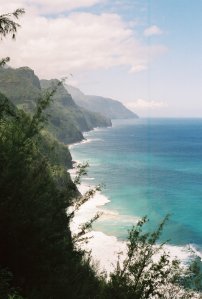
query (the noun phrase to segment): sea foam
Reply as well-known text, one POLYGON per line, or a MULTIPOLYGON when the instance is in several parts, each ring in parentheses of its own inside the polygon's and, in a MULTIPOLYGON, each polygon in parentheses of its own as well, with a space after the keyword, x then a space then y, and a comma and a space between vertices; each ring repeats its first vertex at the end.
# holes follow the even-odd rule
MULTIPOLYGON (((86 234, 86 236, 88 238, 88 242, 82 244, 82 249, 91 252, 92 258, 94 263, 96 263, 99 267, 100 272, 105 271, 109 274, 109 273, 113 271, 119 258, 121 263, 126 257, 127 249, 127 242, 119 240, 116 236, 111 236, 104 233, 100 231, 92 231, 86 234)), ((111 220, 115 219, 119 221, 127 222, 131 221, 135 224, 140 218, 133 216, 121 215, 117 212, 102 208, 110 202, 108 198, 99 191, 94 195, 94 196, 81 206, 79 210, 75 212, 75 216, 69 225, 73 235, 78 233, 80 231, 80 227, 91 219, 98 213, 102 213, 101 217, 103 221, 107 220, 111 220), (131 216, 131 219, 127 218, 131 216)), ((171 259, 177 258, 185 264, 191 258, 192 254, 189 249, 189 246, 177 246, 168 244, 164 246, 164 250, 170 255, 171 259)), ((83 183, 79 186, 79 190, 81 194, 85 194, 91 186, 83 183)), ((192 249, 195 253, 196 250, 192 245, 192 249)), ((72 173, 76 170, 73 170, 72 173)))
MULTIPOLYGON (((127 242, 119 240, 116 236, 108 235, 100 231, 92 231, 87 233, 86 237, 88 237, 88 242, 82 244, 82 248, 87 251, 90 251, 94 262, 99 265, 100 273, 104 270, 108 273, 112 272, 117 262, 119 257, 121 263, 126 256, 127 250, 127 242)), ((109 220, 114 220, 125 223, 130 222, 134 224, 140 219, 138 217, 126 215, 122 215, 116 211, 112 211, 106 208, 106 206, 110 201, 108 198, 99 191, 91 198, 76 211, 73 219, 70 224, 70 228, 73 235, 78 233, 82 225, 94 217, 98 213, 102 213, 101 217, 102 221, 109 220)), ((179 246, 167 244, 164 246, 164 250, 169 253, 172 260, 176 258, 182 261, 183 264, 186 264, 188 260, 192 257, 193 253, 197 254, 202 259, 202 254, 196 249, 194 245, 179 246)), ((85 177, 85 183, 83 182, 78 188, 81 194, 86 194, 84 193, 94 186, 87 184, 88 181, 94 180, 94 178, 85 177)), ((69 171, 73 179, 76 174, 76 168, 69 171)), ((89 142, 93 141, 93 139, 86 140, 81 143, 89 142)), ((78 163, 80 161, 75 161, 78 163)))

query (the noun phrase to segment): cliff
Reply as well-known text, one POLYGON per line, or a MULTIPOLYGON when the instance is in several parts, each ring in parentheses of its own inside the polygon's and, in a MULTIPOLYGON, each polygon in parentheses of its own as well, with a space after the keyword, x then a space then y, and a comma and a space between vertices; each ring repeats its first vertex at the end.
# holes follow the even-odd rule
MULTIPOLYGON (((51 106, 47 111, 49 118, 49 123, 46 127, 52 135, 60 141, 68 144, 83 140, 83 136, 82 132, 91 130, 96 127, 111 126, 111 120, 97 113, 89 111, 78 106, 73 100, 71 96, 64 87, 63 85, 59 86, 57 91, 53 98, 53 102, 51 106)), ((50 89, 57 85, 58 80, 40 80, 35 74, 33 70, 27 67, 22 67, 17 69, 7 68, 8 69, 0 68, 0 91, 4 94, 19 108, 27 112, 32 113, 36 105, 37 100, 46 89, 50 89)))
POLYGON ((68 91, 69 92, 76 103, 76 104, 89 110, 94 112, 98 112, 107 117, 111 119, 123 119, 138 118, 137 114, 136 114, 128 109, 120 102, 112 99, 99 96, 90 95, 86 95, 79 90, 79 89, 69 85, 65 85, 68 91))

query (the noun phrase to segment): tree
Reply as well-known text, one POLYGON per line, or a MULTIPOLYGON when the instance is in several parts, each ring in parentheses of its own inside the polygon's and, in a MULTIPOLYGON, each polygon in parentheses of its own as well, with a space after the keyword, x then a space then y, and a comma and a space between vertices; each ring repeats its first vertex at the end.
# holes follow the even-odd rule
MULTIPOLYGON (((13 12, 0 15, 0 39, 2 39, 8 35, 12 34, 11 35, 14 40, 17 32, 17 30, 20 26, 19 23, 16 22, 15 19, 18 19, 21 15, 25 13, 25 10, 23 9, 18 9, 13 12)), ((4 58, 3 57, 0 61, 0 66, 2 66, 6 64, 6 63, 10 61, 10 58, 8 57, 4 58)))
POLYGON ((188 289, 192 289, 199 292, 202 292, 202 263, 201 258, 195 255, 191 249, 191 253, 193 254, 193 257, 188 267, 185 272, 185 274, 182 278, 181 284, 186 288, 188 289))
MULTIPOLYGON (((14 13, 9 13, 1 15, 0 16, 0 39, 2 39, 8 35, 11 34, 13 39, 14 39, 18 28, 20 25, 12 19, 18 19, 21 15, 25 13, 24 9, 18 9, 13 12, 14 13)), ((12 273, 6 269, 0 268, 0 290, 1 298, 7 298, 9 295, 9 298, 16 298, 22 299, 21 297, 17 295, 16 290, 14 289, 10 286, 12 279, 12 273)), ((8 100, 7 98, 0 94, 0 121, 1 123, 5 114, 14 117, 16 117, 15 110, 13 106, 8 100)), ((5 65, 6 63, 10 61, 10 57, 8 57, 0 59, 0 67, 5 65)), ((1 157, 0 161, 2 161, 2 154, 1 157)))
POLYGON ((44 118, 44 110, 50 102, 53 92, 48 92, 45 98, 41 98, 38 102, 35 113, 31 116, 26 114, 22 111, 5 106, 5 110, 1 112, 0 127, 0 163, 1 167, 0 180, 0 240, 2 240, 0 248, 0 268, 4 269, 8 268, 14 278, 14 288, 19 287, 22 294, 31 298, 86 298, 89 294, 93 294, 98 287, 98 280, 89 266, 88 261, 83 259, 83 253, 75 249, 69 228, 69 218, 66 211, 73 199, 71 195, 75 195, 75 186, 68 185, 68 175, 64 164, 59 174, 55 174, 55 168, 49 162, 49 155, 44 156, 40 151, 39 145, 40 139, 40 131, 43 126, 44 118), (97 287, 87 287, 92 285, 97 287))
POLYGON ((114 272, 110 274, 110 279, 107 287, 107 291, 104 298, 129 299, 147 299, 151 298, 178 299, 186 299, 201 298, 200 295, 190 290, 185 290, 180 283, 186 272, 180 264, 179 260, 172 260, 167 252, 164 251, 163 246, 165 244, 159 244, 157 243, 165 223, 168 218, 166 216, 155 232, 149 233, 143 232, 143 226, 148 220, 146 216, 136 224, 129 232, 126 257, 123 262, 118 261, 114 272))

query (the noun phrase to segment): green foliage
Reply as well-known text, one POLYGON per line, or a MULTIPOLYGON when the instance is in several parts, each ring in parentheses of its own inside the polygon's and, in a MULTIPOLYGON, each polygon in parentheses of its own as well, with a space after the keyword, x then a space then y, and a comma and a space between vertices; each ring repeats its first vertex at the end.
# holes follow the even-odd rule
POLYGON ((45 97, 47 92, 51 92, 56 89, 58 90, 54 94, 54 100, 51 106, 46 111, 49 116, 49 123, 46 124, 46 127, 53 136, 63 142, 68 144, 82 140, 83 138, 82 132, 92 129, 99 126, 107 126, 111 124, 106 118, 96 113, 92 113, 77 106, 62 84, 58 87, 59 81, 57 80, 39 80, 32 70, 26 67, 15 69, 7 68, 9 69, 0 68, 0 91, 6 95, 17 107, 32 114, 35 111, 37 103, 36 99, 45 97))
MULTIPOLYGON (((24 9, 18 9, 13 12, 14 13, 9 13, 1 15, 0 16, 0 39, 7 36, 7 35, 11 34, 13 39, 15 38, 17 30, 20 26, 17 22, 14 21, 14 19, 18 19, 21 15, 25 13, 24 9)), ((10 58, 8 57, 4 58, 3 57, 0 61, 0 67, 4 66, 6 63, 10 61, 10 58)))
POLYGON ((175 293, 175 298, 196 298, 193 292, 183 290, 179 283, 180 279, 185 273, 183 269, 180 265, 179 261, 175 260, 171 260, 170 256, 163 249, 163 244, 156 244, 162 231, 164 225, 167 220, 167 216, 155 231, 151 233, 143 233, 143 226, 148 220, 146 217, 141 220, 129 232, 126 257, 122 262, 118 261, 114 272, 110 274, 110 279, 106 289, 105 298, 130 299, 134 298, 138 299, 155 298, 173 298, 175 293))
POLYGON ((10 285, 12 285, 13 276, 11 272, 6 269, 0 268, 0 298, 3 299, 23 299, 19 294, 18 290, 14 288, 10 285))
MULTIPOLYGON (((22 67, 17 76, 13 78, 7 77, 1 91, 10 91, 11 98, 16 99, 16 95, 20 90, 19 99, 22 104, 24 99, 30 99, 30 92, 27 88, 29 80, 22 80, 23 84, 19 85, 19 78, 24 77, 24 72, 28 73, 27 78, 31 79, 31 83, 35 88, 31 99, 38 98, 38 101, 28 102, 28 110, 33 113, 29 116, 23 111, 17 109, 4 95, 0 94, 0 163, 1 167, 0 178, 0 238, 1 242, 0 251, 0 287, 2 299, 13 298, 18 299, 23 298, 15 291, 18 287, 22 295, 28 299, 69 298, 94 298, 98 282, 93 270, 89 266, 88 262, 82 259, 82 253, 75 251, 69 228, 69 220, 66 211, 73 198, 79 193, 66 171, 67 166, 64 159, 65 148, 54 139, 50 134, 40 133, 46 119, 44 112, 52 99, 55 89, 48 91, 42 97, 39 91, 40 86, 35 76, 22 67), (52 148, 61 150, 63 157, 53 154, 49 155, 52 148), (13 87, 9 87, 12 81, 13 87)), ((10 22, 10 27, 4 27, 5 22, 12 16, 18 17, 22 10, 18 10, 11 15, 9 14, 1 16, 0 23, 3 35, 16 32, 18 24, 10 22)), ((6 70, 0 69, 1 75, 6 70)), ((9 69, 8 74, 13 74, 9 69)))
POLYGON ((6 65, 10 60, 10 58, 8 57, 4 58, 3 57, 0 61, 0 67, 2 67, 6 65))
POLYGON ((87 175, 87 168, 89 167, 89 163, 87 162, 85 163, 81 163, 77 164, 77 168, 76 175, 74 179, 74 183, 77 185, 81 184, 81 179, 82 177, 87 175))
MULTIPOLYGON (((49 129, 58 139, 64 141, 62 142, 70 143, 84 139, 81 132, 88 131, 96 127, 107 126, 111 124, 106 118, 96 113, 93 113, 82 108, 77 106, 72 99, 71 95, 66 90, 62 84, 57 90, 54 96, 54 102, 49 111, 50 119, 49 129)), ((53 88, 58 81, 56 80, 41 80, 40 82, 43 90, 47 90, 53 88)))
POLYGON ((191 263, 189 267, 190 277, 190 283, 189 287, 197 291, 202 291, 202 262, 200 257, 195 257, 195 258, 192 263, 191 263))
POLYGON ((0 118, 2 119, 3 116, 12 116, 17 118, 16 109, 14 105, 2 94, 0 92, 0 118))
POLYGON ((190 262, 184 276, 182 278, 181 283, 185 288, 192 289, 199 292, 202 292, 202 262, 200 257, 194 255, 192 260, 190 262))
POLYGON ((50 164, 53 165, 63 166, 65 165, 68 169, 73 167, 72 166, 72 158, 67 146, 60 142, 55 138, 47 130, 43 129, 40 134, 38 142, 40 151, 45 156, 46 156, 49 161, 50 164))
POLYGON ((40 130, 44 127, 45 122, 47 119, 47 118, 44 114, 44 110, 49 106, 55 93, 56 93, 57 87, 61 85, 62 83, 59 81, 55 87, 51 90, 50 91, 46 91, 42 97, 42 95, 37 99, 36 104, 35 112, 32 117, 31 120, 28 132, 26 133, 28 134, 27 136, 28 138, 33 137, 37 134, 38 134, 40 130))
POLYGON ((15 70, 11 68, 0 68, 0 91, 4 94, 19 108, 23 109, 27 112, 31 112, 35 110, 36 104, 36 99, 40 98, 41 92, 40 81, 31 69, 27 67, 22 67, 15 70))
POLYGON ((11 273, 6 269, 4 269, 0 268, 0 298, 5 299, 3 298, 7 298, 7 294, 13 291, 11 289, 10 287, 10 283, 12 279, 12 273, 11 273))
POLYGON ((24 9, 18 9, 11 13, 7 13, 2 15, 0 15, 0 38, 6 37, 7 35, 11 34, 13 39, 15 38, 17 30, 20 26, 18 23, 13 20, 14 19, 18 19, 21 15, 25 13, 24 9))
POLYGON ((1 167, 0 180, 0 238, 3 242, 0 247, 0 265, 13 273, 14 279, 13 284, 22 290, 22 294, 31 298, 75 298, 73 293, 77 294, 77 298, 85 298, 93 290, 87 290, 86 286, 89 278, 92 284, 97 284, 93 271, 82 263, 82 255, 74 250, 70 232, 68 227, 69 221, 66 211, 77 191, 73 183, 68 183, 68 175, 64 166, 49 164, 48 157, 41 153, 38 143, 44 105, 44 101, 39 101, 38 107, 35 114, 31 117, 27 115, 22 111, 15 111, 16 117, 7 114, 5 109, 0 121, 0 163, 1 167), (78 285, 77 276, 80 281, 78 285))

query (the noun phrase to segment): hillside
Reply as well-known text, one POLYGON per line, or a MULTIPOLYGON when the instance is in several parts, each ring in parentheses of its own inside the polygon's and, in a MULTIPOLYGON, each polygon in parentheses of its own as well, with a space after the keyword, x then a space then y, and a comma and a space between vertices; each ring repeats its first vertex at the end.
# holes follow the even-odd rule
POLYGON ((4 94, 16 105, 20 108, 24 108, 24 110, 28 111, 32 110, 35 106, 36 99, 39 97, 41 91, 40 82, 38 78, 34 73, 34 71, 27 67, 21 67, 16 69, 10 68, 0 68, 0 91, 4 94))
MULTIPOLYGON (((47 111, 49 118, 49 123, 47 127, 50 133, 61 142, 68 144, 82 140, 83 136, 82 132, 91 130, 96 127, 105 127, 111 125, 111 120, 97 113, 93 113, 76 105, 71 96, 66 90, 63 85, 59 86, 57 91, 53 98, 53 102, 51 106, 47 111)), ((46 89, 54 88, 58 84, 58 80, 40 80, 34 73, 34 71, 27 67, 22 67, 17 69, 7 68, 8 69, 0 68, 0 91, 4 94, 19 108, 31 113, 33 112, 36 105, 36 100, 44 93, 46 89)))
POLYGON ((123 119, 138 118, 137 114, 136 114, 128 109, 120 102, 112 99, 99 96, 90 95, 86 95, 79 90, 79 89, 74 87, 70 85, 66 85, 66 87, 68 91, 69 92, 76 103, 76 104, 89 110, 94 112, 98 112, 107 117, 111 119, 123 119))
MULTIPOLYGON (((66 142, 70 143, 81 140, 80 136, 78 135, 76 131, 82 132, 91 130, 96 127, 102 127, 111 126, 111 121, 105 117, 97 113, 92 112, 77 106, 73 100, 71 96, 64 87, 63 85, 59 86, 55 95, 54 96, 54 100, 48 112, 50 115, 50 130, 55 133, 58 139, 66 142), (68 138, 67 140, 66 135, 68 131, 68 138)), ((59 81, 57 80, 41 80, 40 82, 42 90, 45 90, 53 88, 56 86, 59 81)))
POLYGON ((90 267, 82 261, 82 254, 75 251, 69 227, 70 218, 67 214, 67 210, 78 194, 77 188, 71 180, 67 169, 69 161, 68 148, 41 131, 43 124, 43 110, 45 106, 43 100, 39 103, 40 111, 31 116, 16 108, 5 96, 0 93, 0 147, 1 157, 0 188, 1 192, 0 201, 0 237, 2 241, 0 248, 0 298, 4 299, 13 298, 47 299, 68 298, 93 298, 93 289, 97 289, 98 281, 90 267), (92 285, 92 291, 87 288, 88 285, 92 285))

